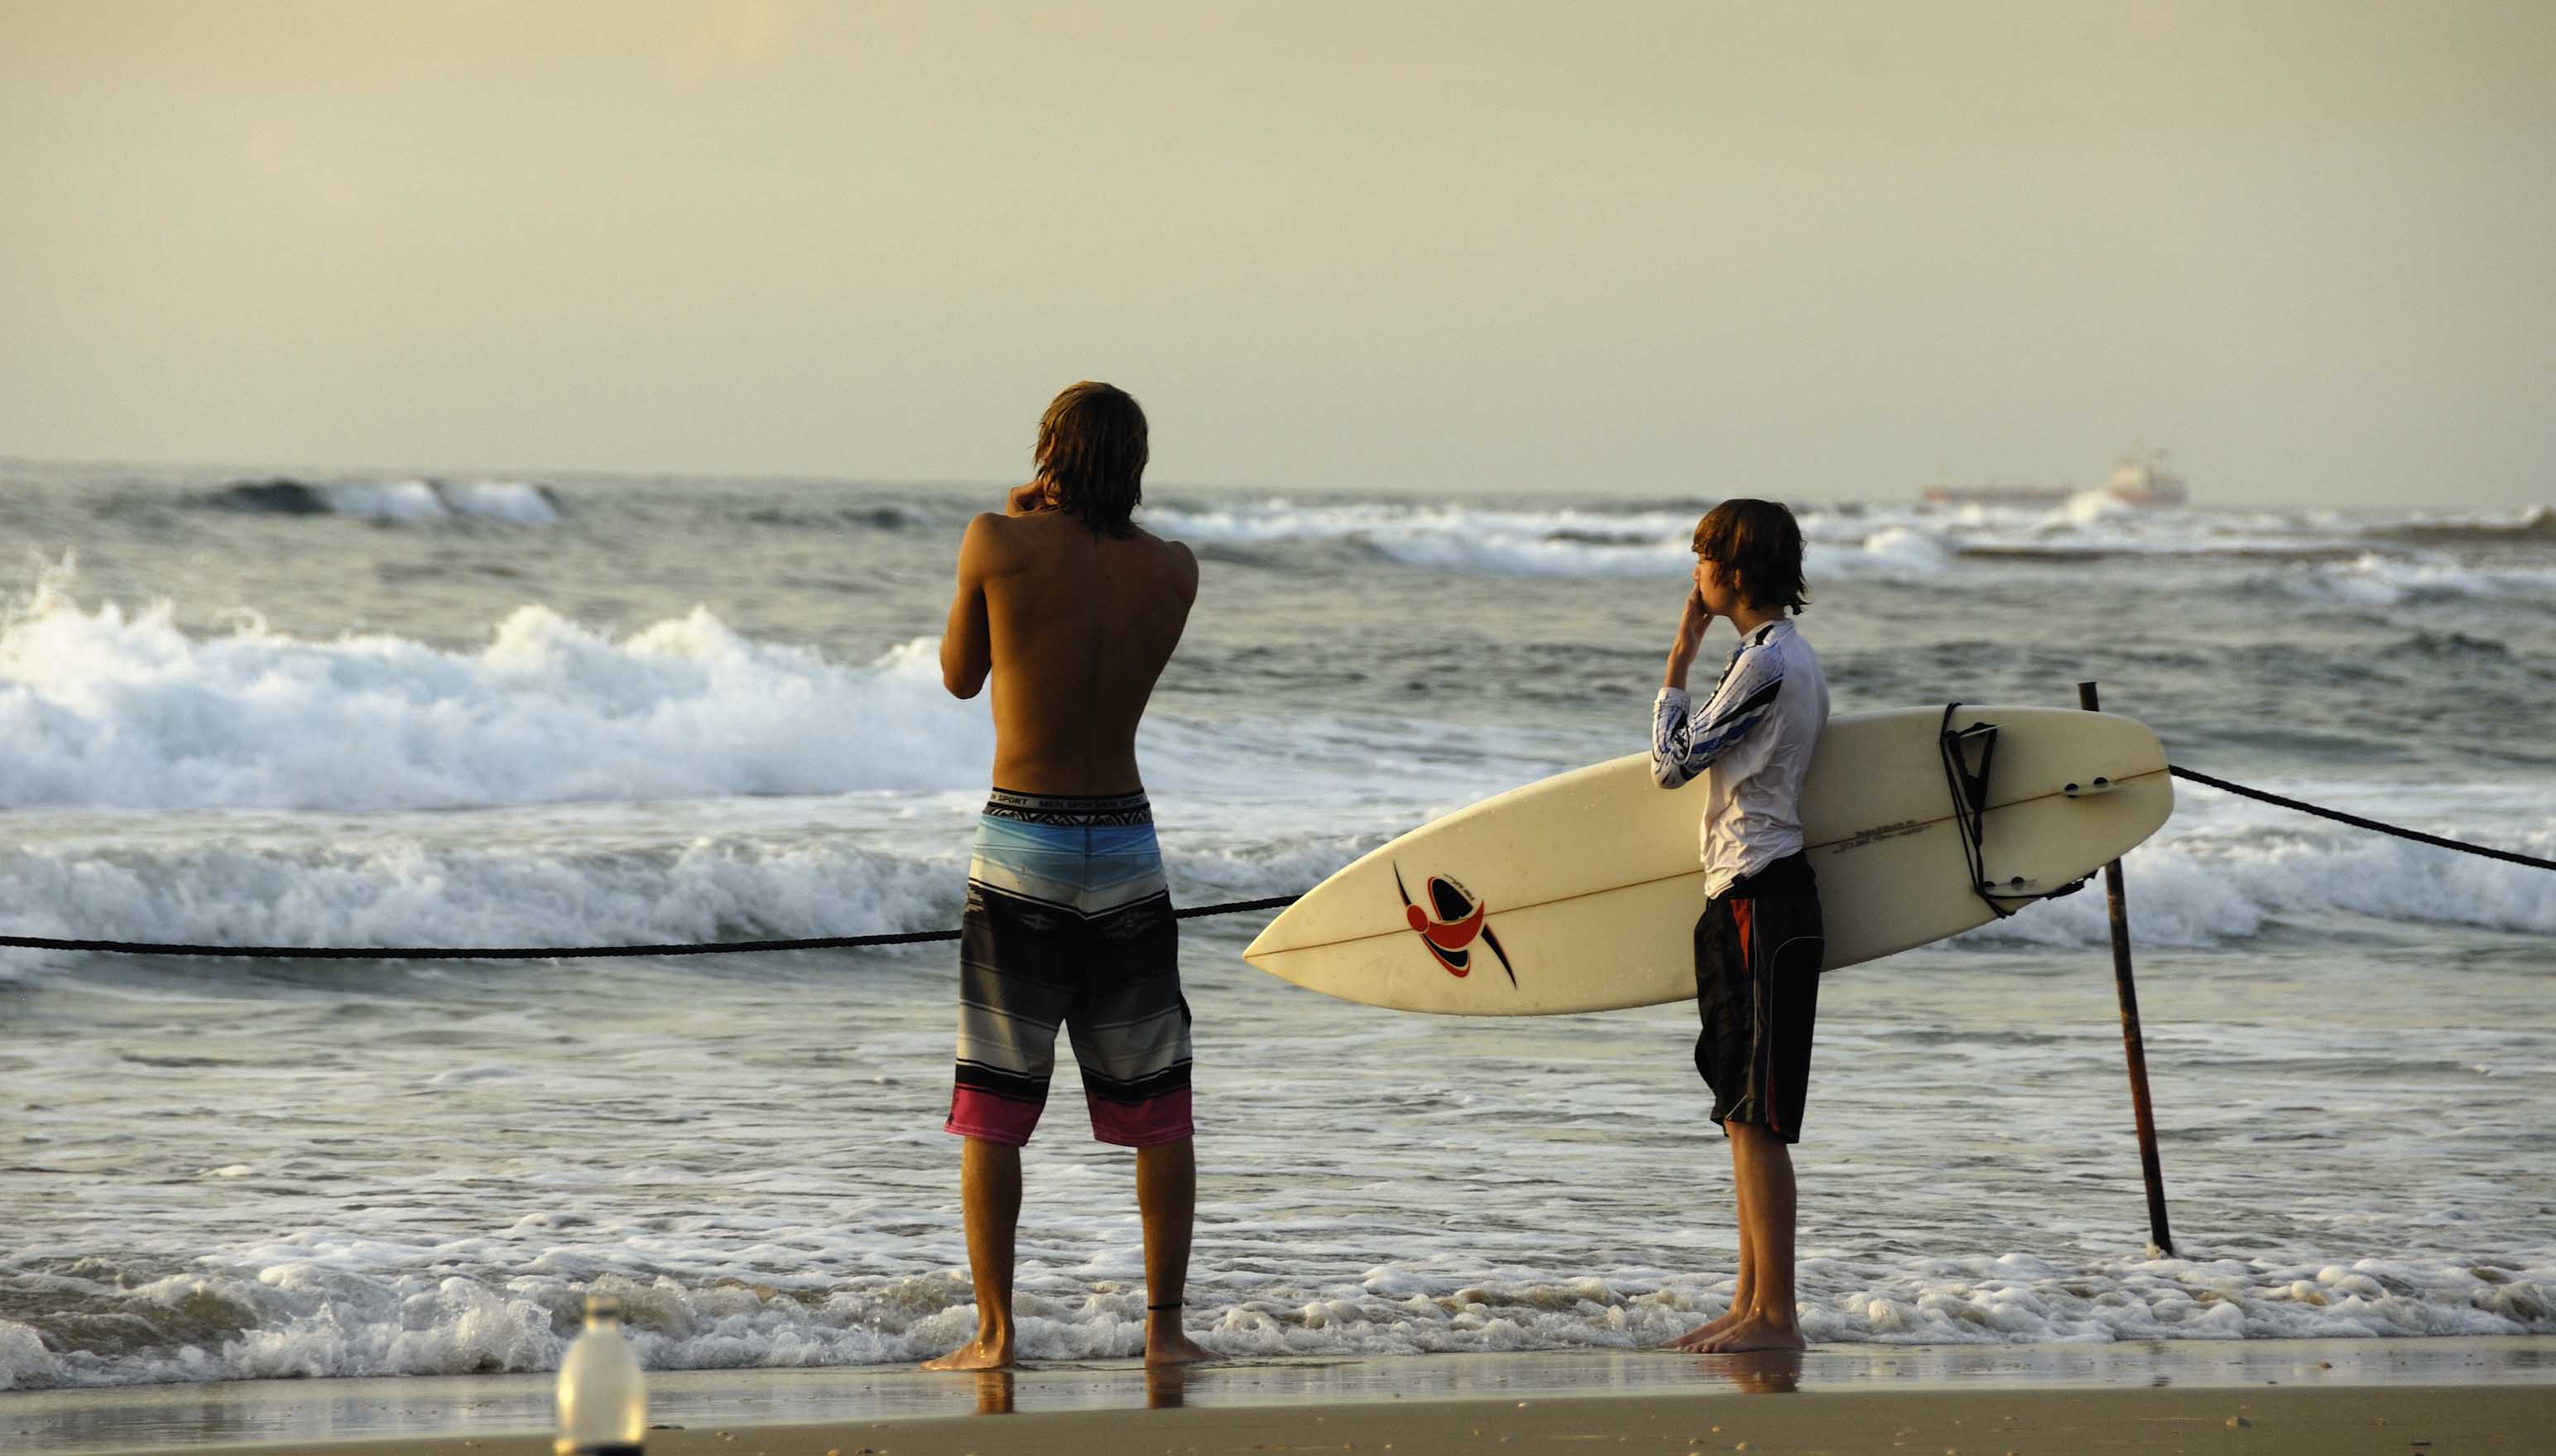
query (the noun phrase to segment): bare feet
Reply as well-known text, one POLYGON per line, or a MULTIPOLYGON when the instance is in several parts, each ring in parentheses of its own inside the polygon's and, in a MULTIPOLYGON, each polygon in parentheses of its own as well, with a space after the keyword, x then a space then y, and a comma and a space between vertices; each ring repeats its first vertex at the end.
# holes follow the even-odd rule
POLYGON ((1699 1353, 1724 1354, 1770 1350, 1799 1351, 1805 1348, 1805 1341, 1796 1322, 1789 1320, 1780 1321, 1759 1311, 1752 1311, 1746 1317, 1697 1346, 1699 1353))
POLYGON ((1175 1367, 1213 1361, 1220 1358, 1216 1353, 1198 1344, 1177 1329, 1165 1333, 1149 1332, 1145 1360, 1148 1368, 1175 1367))
POLYGON ((1725 1314, 1664 1343, 1663 1348, 1694 1353, 1703 1352, 1706 1343, 1738 1323, 1743 1316, 1743 1308, 1734 1303, 1725 1314))
POLYGON ((981 1334, 975 1339, 947 1355, 924 1363, 922 1369, 936 1371, 975 1371, 1008 1369, 1014 1364, 1014 1348, 1010 1337, 981 1334))

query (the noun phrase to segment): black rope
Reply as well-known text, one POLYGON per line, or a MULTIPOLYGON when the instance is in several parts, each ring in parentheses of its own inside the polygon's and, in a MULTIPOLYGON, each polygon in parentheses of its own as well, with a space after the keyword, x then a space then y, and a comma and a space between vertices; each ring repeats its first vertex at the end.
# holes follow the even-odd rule
MULTIPOLYGON (((0 935, 0 947, 152 955, 174 955, 308 960, 570 959, 638 956, 656 957, 864 948, 958 940, 959 931, 944 930, 837 937, 654 945, 640 944, 582 947, 492 947, 488 948, 399 947, 361 948, 273 946, 227 946, 68 939, 0 935)), ((1186 919, 1281 908, 1302 897, 1298 894, 1178 909, 1175 918, 1186 919)))
MULTIPOLYGON (((229 957, 294 960, 554 960, 638 956, 660 957, 871 948, 958 940, 960 932, 945 930, 834 937, 655 945, 638 944, 582 947, 360 947, 223 946, 0 935, 0 947, 138 955, 229 957)), ((2356 827, 2445 849, 2538 868, 2556 870, 2556 861, 2428 834, 2246 787, 2174 765, 2172 775, 2242 796, 2356 827)), ((1177 909, 1176 918, 1187 919, 1283 908, 1301 898, 1301 893, 1177 909)))
POLYGON ((2237 795, 2367 830, 2455 851, 2543 869, 2556 870, 2555 860, 2437 836, 2253 789, 2178 766, 2170 766, 2170 774, 2237 795))

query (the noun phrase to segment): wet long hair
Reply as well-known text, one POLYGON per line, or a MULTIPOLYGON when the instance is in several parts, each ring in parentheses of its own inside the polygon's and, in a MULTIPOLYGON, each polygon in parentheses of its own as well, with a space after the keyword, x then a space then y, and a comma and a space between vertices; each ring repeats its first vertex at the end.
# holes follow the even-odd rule
POLYGON ((1802 572, 1803 542, 1798 523, 1784 504, 1761 499, 1735 498, 1721 501, 1702 517, 1693 535, 1693 550, 1716 564, 1749 604, 1760 609, 1779 606, 1793 614, 1807 609, 1807 591, 1802 572))
POLYGON ((1042 416, 1034 458, 1038 469, 1052 481, 1058 505, 1096 534, 1124 537, 1133 533, 1132 514, 1141 499, 1141 477, 1149 459, 1148 424, 1135 398, 1106 382, 1081 381, 1060 392, 1042 416))

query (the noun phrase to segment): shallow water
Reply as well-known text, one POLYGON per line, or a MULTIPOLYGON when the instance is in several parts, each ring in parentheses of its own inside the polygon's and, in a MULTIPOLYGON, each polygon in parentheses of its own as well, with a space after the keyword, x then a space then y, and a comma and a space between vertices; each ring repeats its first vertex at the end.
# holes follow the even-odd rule
MULTIPOLYGON (((1680 1395, 2174 1388, 2197 1390, 2283 1386, 2319 1389, 2544 1386, 2556 1361, 2540 1341, 2490 1338, 2420 1342, 2279 1341, 1978 1347, 1829 1346, 1803 1354, 1691 1358, 1657 1352, 1586 1351, 1418 1360, 1357 1358, 1251 1361, 1152 1374, 1131 1362, 1074 1362, 1007 1372, 950 1376, 882 1367, 828 1371, 652 1373, 647 1384, 650 1421, 691 1429, 1168 1407, 1324 1407, 1371 1402, 1680 1395)), ((131 1450, 148 1446, 341 1441, 432 1433, 450 1440, 543 1429, 553 1420, 553 1381, 538 1375, 249 1383, 19 1393, 0 1406, 0 1433, 49 1452, 131 1450)))
MULTIPOLYGON (((227 473, 19 467, 0 501, 22 568, 0 643, 0 797, 19 831, 0 852, 0 923, 15 933, 248 943, 601 943, 859 933, 953 924, 990 738, 981 704, 947 699, 931 654, 958 525, 994 492, 792 482, 590 478, 437 490, 390 480, 243 495, 227 473)), ((0 1388, 261 1377, 538 1371, 555 1364, 585 1286, 620 1285, 652 1367, 899 1363, 958 1342, 970 1322, 946 1111, 952 977, 946 946, 841 955, 533 963, 288 963, 0 955, 0 1388)), ((2085 894, 1827 982, 1802 1175, 1804 1315, 1814 1340, 1934 1343, 2556 1331, 2556 1145, 2537 1112, 2556 1091, 2556 878, 2369 836, 2184 785, 2175 821, 2126 862, 2177 1258, 2149 1258, 2100 899, 2085 894)), ((2433 831, 2556 854, 2556 543, 2545 516, 2472 520, 2255 512, 1932 512, 1879 504, 1810 509, 1814 609, 1804 619, 1842 712, 1953 700, 2069 702, 2086 676, 2192 767, 2433 831)), ((1729 1292, 1728 1179, 1690 1065, 1692 1006, 1491 1023, 1399 1016, 1295 991, 1238 963, 1258 918, 1188 922, 1184 970, 1198 1022, 1203 1184, 1192 1327, 1232 1352, 1330 1354, 1636 1346, 1716 1313, 1729 1292)), ((1165 489, 1152 520, 1205 555, 1203 600, 1142 746, 1178 897, 1192 903, 1297 890, 1415 822, 1545 773, 1639 747, 1694 506, 1257 499, 1165 489)), ((1133 1353, 1142 1298, 1126 1155, 1088 1143, 1068 1078, 1031 1152, 1021 1279, 1026 1347, 1048 1359, 1133 1353)))

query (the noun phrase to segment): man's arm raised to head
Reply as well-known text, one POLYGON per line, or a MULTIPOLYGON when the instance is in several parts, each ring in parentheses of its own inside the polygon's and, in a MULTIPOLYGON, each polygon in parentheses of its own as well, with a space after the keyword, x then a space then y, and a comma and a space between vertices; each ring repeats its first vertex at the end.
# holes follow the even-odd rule
POLYGON ((990 631, 984 582, 992 572, 999 546, 994 537, 1003 518, 986 512, 973 517, 963 535, 958 557, 957 588, 941 647, 941 662, 946 689, 956 697, 969 700, 980 692, 991 667, 990 631))

